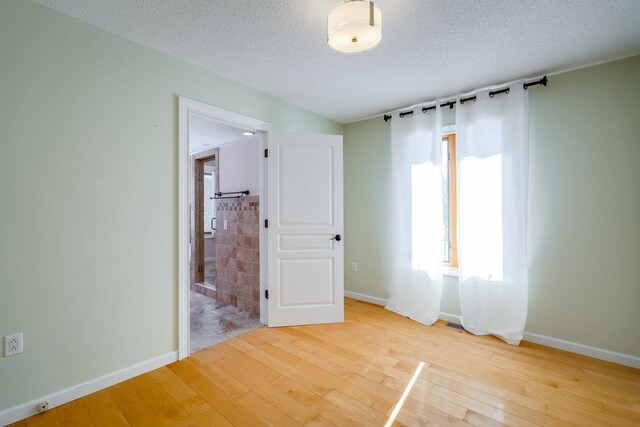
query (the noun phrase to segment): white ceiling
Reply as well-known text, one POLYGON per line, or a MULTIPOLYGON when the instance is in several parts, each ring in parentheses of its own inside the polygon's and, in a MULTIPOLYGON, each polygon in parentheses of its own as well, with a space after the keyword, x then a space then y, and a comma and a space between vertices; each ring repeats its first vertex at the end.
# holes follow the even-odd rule
POLYGON ((364 54, 347 55, 334 52, 326 43, 326 16, 338 0, 107 0, 36 0, 41 3, 136 42, 190 62, 336 121, 345 123, 407 105, 510 80, 604 61, 640 52, 640 0, 377 0, 383 15, 383 40, 377 48, 364 54))
POLYGON ((230 142, 249 137, 242 135, 242 133, 245 129, 231 126, 203 116, 192 114, 189 117, 189 148, 190 152, 198 152, 230 142))

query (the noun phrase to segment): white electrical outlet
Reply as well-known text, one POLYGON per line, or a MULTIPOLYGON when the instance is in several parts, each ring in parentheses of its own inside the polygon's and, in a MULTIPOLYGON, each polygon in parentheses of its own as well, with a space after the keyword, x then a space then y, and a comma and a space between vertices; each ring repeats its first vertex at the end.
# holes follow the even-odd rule
POLYGON ((4 337, 4 356, 6 357, 15 355, 23 352, 23 334, 21 333, 16 334, 8 335, 4 337))
POLYGON ((352 266, 351 267, 353 272, 357 272, 358 271, 358 267, 357 262, 352 262, 352 266))
POLYGON ((49 408, 48 400, 43 402, 39 403, 37 407, 37 412, 40 413, 47 411, 49 408))
POLYGON ((223 229, 226 230, 227 230, 228 226, 226 218, 224 221, 223 219, 223 229))

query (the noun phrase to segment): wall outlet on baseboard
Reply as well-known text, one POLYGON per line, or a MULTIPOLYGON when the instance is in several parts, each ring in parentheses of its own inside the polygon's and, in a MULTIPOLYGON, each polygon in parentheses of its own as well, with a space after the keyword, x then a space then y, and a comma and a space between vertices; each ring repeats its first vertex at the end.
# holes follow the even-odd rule
POLYGON ((21 332, 16 334, 8 335, 4 337, 4 356, 7 357, 22 353, 23 351, 23 335, 21 332))
POLYGON ((351 269, 353 272, 357 272, 358 270, 358 266, 357 262, 352 262, 351 269))
POLYGON ((44 401, 44 402, 39 403, 37 407, 37 412, 40 413, 47 411, 49 409, 49 405, 48 401, 44 401))
POLYGON ((224 220, 223 221, 223 229, 226 230, 228 229, 228 223, 226 219, 224 220))

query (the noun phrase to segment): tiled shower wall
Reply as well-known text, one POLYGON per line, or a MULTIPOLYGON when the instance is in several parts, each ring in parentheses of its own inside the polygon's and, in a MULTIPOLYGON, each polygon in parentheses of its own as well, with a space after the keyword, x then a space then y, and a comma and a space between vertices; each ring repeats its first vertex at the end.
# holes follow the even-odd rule
POLYGON ((239 199, 218 200, 216 207, 216 291, 217 299, 225 304, 233 305, 244 311, 259 315, 260 298, 259 283, 259 200, 258 196, 246 196, 239 199), (227 223, 227 230, 223 228, 225 219, 227 223))

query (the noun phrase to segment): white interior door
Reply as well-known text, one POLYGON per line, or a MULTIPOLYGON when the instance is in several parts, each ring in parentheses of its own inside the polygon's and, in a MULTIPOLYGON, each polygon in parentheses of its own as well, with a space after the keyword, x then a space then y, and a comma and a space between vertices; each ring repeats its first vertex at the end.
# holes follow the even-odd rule
POLYGON ((268 292, 268 326, 278 326, 342 322, 344 318, 343 224, 343 157, 342 136, 330 135, 280 133, 270 132, 268 143, 268 292))

